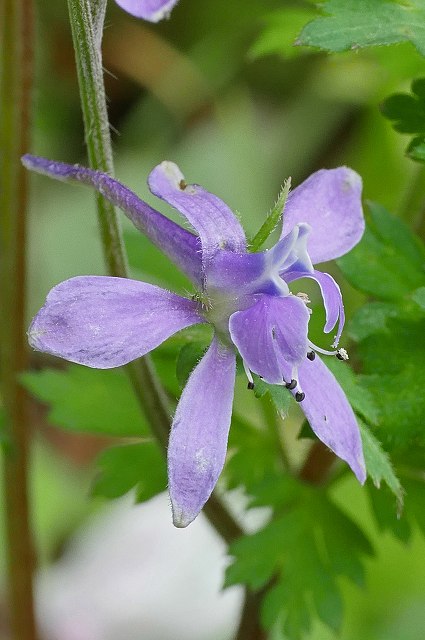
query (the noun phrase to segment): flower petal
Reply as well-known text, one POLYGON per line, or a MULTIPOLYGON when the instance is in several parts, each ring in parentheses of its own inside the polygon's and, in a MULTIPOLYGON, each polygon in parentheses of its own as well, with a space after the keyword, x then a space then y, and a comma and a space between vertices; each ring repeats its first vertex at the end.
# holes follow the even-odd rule
POLYGON ((296 364, 305 359, 308 350, 307 333, 310 314, 305 304, 298 297, 290 295, 283 297, 261 294, 254 305, 243 311, 239 311, 230 316, 229 327, 232 340, 249 368, 270 383, 282 383, 283 379, 291 380, 291 366, 296 364))
POLYGON ((315 270, 314 273, 302 272, 298 273, 294 272, 287 273, 282 276, 287 283, 303 278, 310 278, 316 281, 319 285, 322 294, 326 315, 326 321, 324 330, 327 334, 334 328, 339 318, 339 324, 337 333, 333 342, 333 347, 337 347, 339 342, 340 338, 345 322, 345 314, 341 291, 339 286, 333 278, 328 274, 315 270))
POLYGON ((305 398, 300 404, 312 429, 319 439, 325 444, 339 457, 347 462, 360 482, 364 483, 366 476, 366 472, 359 429, 355 415, 343 391, 333 375, 318 356, 312 361, 305 359, 299 368, 299 382, 305 394, 305 398))
POLYGON ((263 293, 279 295, 286 295, 290 292, 288 288, 283 282, 281 276, 289 269, 298 269, 313 272, 313 267, 306 251, 306 241, 309 231, 309 226, 305 224, 299 224, 294 227, 291 232, 281 239, 270 249, 262 252, 250 253, 239 253, 231 251, 218 250, 209 262, 206 274, 207 287, 236 292, 240 295, 252 293, 263 293))
POLYGON ((71 180, 92 186, 103 196, 113 204, 121 208, 126 215, 140 231, 144 233, 157 247, 170 257, 195 283, 200 284, 202 280, 202 265, 199 253, 199 239, 194 235, 173 222, 151 207, 129 189, 116 180, 104 173, 75 165, 52 161, 39 157, 26 154, 22 159, 24 166, 29 169, 56 179, 66 181, 71 180))
POLYGON ((178 210, 189 222, 200 236, 205 262, 218 249, 226 249, 237 252, 244 252, 246 248, 246 239, 242 226, 228 206, 216 196, 206 191, 198 185, 190 185, 186 183, 184 176, 175 163, 164 161, 153 170, 147 180, 152 193, 178 210))
POLYGON ((86 366, 103 369, 121 366, 149 352, 179 330, 204 321, 196 312, 195 303, 155 286, 134 280, 99 276, 82 276, 69 279, 54 287, 47 297, 45 304, 32 321, 29 331, 29 342, 33 348, 86 366))
POLYGON ((173 7, 177 4, 178 0, 115 0, 119 6, 129 13, 137 17, 153 22, 158 22, 169 15, 173 7))
POLYGON ((193 521, 209 498, 223 467, 226 454, 228 435, 231 419, 236 363, 235 351, 226 347, 215 337, 209 349, 192 373, 183 392, 176 410, 169 441, 168 457, 169 488, 173 514, 173 521, 176 527, 185 527, 193 521))
POLYGON ((302 222, 308 223, 311 227, 311 233, 308 242, 308 252, 313 264, 322 262, 336 258, 348 252, 360 239, 364 230, 364 220, 361 202, 362 183, 359 174, 346 167, 341 167, 336 169, 317 171, 292 192, 288 196, 284 211, 282 237, 289 233, 295 224, 302 222))

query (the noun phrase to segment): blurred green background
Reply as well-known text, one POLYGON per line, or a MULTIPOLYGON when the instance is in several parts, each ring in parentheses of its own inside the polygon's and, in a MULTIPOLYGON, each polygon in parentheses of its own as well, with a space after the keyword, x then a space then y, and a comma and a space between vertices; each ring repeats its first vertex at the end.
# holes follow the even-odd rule
MULTIPOLYGON (((363 175, 365 199, 376 200, 414 225, 416 212, 404 207, 420 168, 403 156, 405 141, 380 114, 379 103, 393 91, 408 90, 411 79, 425 74, 425 60, 408 44, 329 56, 288 46, 287 56, 256 57, 254 47, 266 13, 287 3, 275 0, 181 0, 170 20, 153 27, 131 18, 110 2, 104 36, 104 63, 117 177, 154 206, 158 206, 146 187, 147 173, 165 158, 178 163, 190 182, 197 182, 216 193, 240 214, 248 234, 254 234, 272 205, 285 178, 291 176, 295 186, 317 168, 346 164, 363 175)), ((348 478, 335 489, 336 502, 360 521, 376 546, 376 557, 369 561, 366 589, 343 585, 347 604, 343 640, 422 640, 425 623, 425 543, 417 530, 406 545, 375 529, 365 495, 352 478, 348 478)), ((102 437, 76 435, 57 431, 47 423, 45 407, 34 404, 33 415, 37 433, 32 473, 33 515, 40 561, 45 568, 61 558, 67 548, 68 563, 73 560, 68 541, 93 513, 106 510, 104 503, 89 497, 94 457, 108 442, 102 437)), ((104 274, 92 192, 33 175, 29 245, 28 320, 40 306, 51 286, 76 274, 104 274)), ((32 152, 62 161, 86 163, 85 151, 73 53, 65 1, 44 0, 37 5, 37 74, 32 152)), ((126 240, 135 277, 185 292, 188 285, 144 238, 124 222, 126 240)), ((241 415, 258 415, 255 399, 246 396, 242 380, 234 409, 241 415)), ((339 275, 348 317, 364 300, 339 275)), ((165 348, 155 357, 159 368, 174 368, 165 348)), ((333 638, 329 630, 317 625, 310 637, 315 640, 333 638)), ((299 425, 297 413, 287 421, 291 439, 299 425)), ((231 630, 214 635, 207 631, 198 638, 231 638, 231 630)), ((155 638, 186 640, 161 629, 155 638)), ((39 369, 47 361, 34 353, 32 366, 39 369)), ((110 640, 92 631, 92 636, 80 635, 82 640, 110 640)), ((168 613, 166 602, 156 611, 158 621, 168 613)), ((81 640, 63 630, 57 640, 81 640)), ((294 441, 294 457, 299 456, 303 446, 294 441)), ((109 636, 130 640, 130 632, 123 630, 120 636, 109 636)), ((165 514, 159 527, 172 527, 165 514)), ((170 379, 170 390, 176 394, 179 386, 170 379)), ((288 43, 294 39, 288 22, 288 43)), ((175 215, 161 203, 160 210, 175 215)), ((320 300, 312 288, 313 303, 320 300)), ((237 616, 236 597, 231 605, 237 616)), ((191 561, 196 564, 200 558, 194 554, 191 561)), ((137 637, 153 640, 141 632, 137 637)), ((317 330, 322 317, 317 313, 317 330)), ((178 591, 169 598, 179 599, 178 591)))

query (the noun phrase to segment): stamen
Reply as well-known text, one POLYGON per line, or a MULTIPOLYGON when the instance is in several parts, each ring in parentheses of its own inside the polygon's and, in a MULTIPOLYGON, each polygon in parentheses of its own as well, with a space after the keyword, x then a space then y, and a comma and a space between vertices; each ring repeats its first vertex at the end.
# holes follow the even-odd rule
POLYGON ((337 351, 336 356, 339 360, 346 361, 350 360, 349 359, 349 356, 347 352, 344 348, 339 348, 337 351))
POLYGON ((289 382, 286 382, 285 385, 286 388, 290 390, 292 390, 296 388, 297 384, 297 380, 293 379, 289 382))
POLYGON ((324 355, 329 355, 334 356, 337 354, 337 350, 330 351, 321 348, 316 345, 309 340, 308 343, 311 349, 315 349, 313 350, 324 355))
POLYGON ((310 361, 314 361, 316 355, 314 351, 313 350, 307 353, 307 357, 310 361))
POLYGON ((295 398, 298 403, 302 402, 305 398, 305 393, 303 392, 298 391, 295 395, 295 398))
POLYGON ((245 373, 248 379, 247 389, 249 390, 253 390, 255 386, 251 372, 248 366, 244 360, 243 361, 243 365, 245 373))
POLYGON ((311 301, 308 295, 309 294, 307 294, 303 292, 298 292, 296 295, 296 297, 300 298, 305 304, 309 304, 311 301))

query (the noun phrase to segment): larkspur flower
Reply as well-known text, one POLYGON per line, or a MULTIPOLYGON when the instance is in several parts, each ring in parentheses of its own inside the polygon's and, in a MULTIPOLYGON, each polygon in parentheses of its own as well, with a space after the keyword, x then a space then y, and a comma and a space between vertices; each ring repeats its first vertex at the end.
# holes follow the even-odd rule
POLYGON ((169 16, 172 9, 177 4, 178 0, 115 0, 118 5, 126 11, 135 16, 151 22, 157 22, 169 16))
POLYGON ((188 184, 175 163, 163 162, 151 172, 148 181, 151 192, 177 209, 196 231, 196 235, 176 224, 152 208, 119 182, 100 172, 26 155, 22 161, 27 168, 63 180, 73 180, 93 186, 102 195, 121 208, 138 229, 143 232, 189 276, 199 292, 189 299, 140 281, 103 276, 83 276, 72 278, 54 287, 29 328, 29 341, 34 348, 86 366, 101 368, 117 367, 146 354, 179 330, 198 323, 210 323, 214 328, 214 337, 208 350, 190 375, 177 407, 171 429, 168 451, 169 488, 175 526, 185 527, 197 516, 213 490, 224 464, 231 417, 236 366, 236 348, 240 353, 251 388, 253 371, 269 383, 285 385, 299 403, 318 438, 348 464, 362 484, 366 475, 360 435, 355 416, 340 386, 316 352, 332 354, 345 359, 346 351, 337 348, 344 321, 344 312, 340 289, 331 276, 314 269, 313 264, 340 257, 358 242, 365 228, 361 204, 361 180, 355 172, 344 167, 316 172, 290 194, 286 202, 281 239, 269 250, 249 254, 244 232, 238 220, 225 203, 199 186, 188 184), (314 279, 320 286, 326 313, 325 332, 329 333, 338 325, 332 351, 326 351, 312 344, 307 337, 310 312, 306 296, 291 295, 288 284, 305 277, 314 279))

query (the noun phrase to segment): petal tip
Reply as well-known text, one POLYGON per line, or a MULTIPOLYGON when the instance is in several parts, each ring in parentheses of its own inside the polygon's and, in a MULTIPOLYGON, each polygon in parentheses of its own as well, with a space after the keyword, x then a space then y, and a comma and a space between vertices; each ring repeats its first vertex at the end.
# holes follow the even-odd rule
POLYGON ((177 528, 181 529, 186 528, 194 521, 198 514, 198 511, 194 514, 191 512, 186 512, 182 507, 175 505, 177 504, 172 503, 172 511, 173 525, 177 528))

